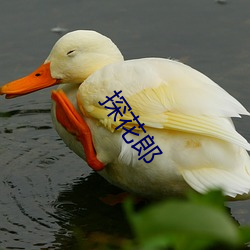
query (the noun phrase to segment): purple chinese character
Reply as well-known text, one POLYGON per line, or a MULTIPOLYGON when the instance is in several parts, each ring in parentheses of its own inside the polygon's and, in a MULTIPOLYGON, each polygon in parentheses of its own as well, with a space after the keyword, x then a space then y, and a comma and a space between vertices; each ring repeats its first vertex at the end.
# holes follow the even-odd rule
POLYGON ((121 97, 119 95, 122 91, 121 90, 117 93, 118 92, 114 91, 115 94, 111 97, 106 96, 107 100, 106 101, 102 103, 99 101, 98 103, 102 106, 108 102, 111 101, 113 101, 113 98, 116 97, 121 97))
POLYGON ((107 115, 108 116, 112 115, 114 112, 114 120, 116 123, 116 118, 118 113, 121 115, 119 116, 123 116, 121 112, 120 113, 120 108, 122 107, 117 107, 114 101, 113 103, 112 101, 113 107, 111 107, 105 106, 106 109, 109 109, 114 110, 112 112, 107 115))
POLYGON ((129 122, 132 122, 132 120, 131 120, 122 119, 118 120, 124 122, 114 129, 116 130, 123 126, 124 125, 129 122))
POLYGON ((144 131, 145 134, 146 132, 146 131, 143 126, 146 124, 142 123, 142 125, 139 120, 138 121, 139 115, 137 116, 136 117, 132 111, 129 113, 131 113, 134 119, 132 120, 135 121, 138 123, 139 126, 137 127, 140 128, 144 131))
POLYGON ((133 134, 137 136, 139 136, 139 134, 135 132, 132 131, 137 127, 133 126, 132 128, 128 129, 124 127, 122 129, 126 131, 122 136, 125 142, 128 144, 132 143, 134 140, 133 139, 129 141, 127 139, 126 141, 125 135, 127 135, 129 133, 133 134))
POLYGON ((128 107, 128 111, 132 110, 132 109, 126 100, 123 96, 119 96, 119 95, 122 91, 121 90, 118 92, 114 91, 115 94, 111 97, 106 96, 107 100, 102 103, 99 101, 98 103, 102 106, 107 103, 110 102, 112 102, 113 107, 109 106, 105 106, 106 109, 110 109, 113 110, 112 112, 107 115, 108 116, 112 116, 110 115, 114 114, 114 120, 116 123, 116 119, 118 114, 122 117, 126 112, 126 111, 128 107), (121 100, 112 100, 116 97, 120 99, 121 100), (120 110, 122 106, 123 106, 123 111, 120 110), (119 104, 118 106, 115 104, 119 104), (122 103, 123 105, 121 105, 122 103))
POLYGON ((152 162, 152 159, 153 161, 155 155, 159 155, 163 153, 159 147, 160 146, 155 146, 154 148, 149 151, 145 154, 141 156, 138 160, 141 160, 143 157, 144 162, 148 163, 152 162), (150 159, 148 160, 145 159, 146 156, 151 153, 152 151, 153 153, 152 154, 150 159), (157 150, 159 151, 156 153, 153 152, 153 151, 154 151, 157 150))
MULTIPOLYGON (((124 105, 123 114, 127 113, 126 112, 126 106, 128 107, 128 111, 132 110, 132 109, 124 97, 123 96, 119 98, 124 101, 126 104, 126 105, 125 107, 124 105)), ((119 103, 122 103, 120 100, 119 103)), ((118 104, 118 101, 117 102, 118 104)))
POLYGON ((148 135, 144 137, 136 143, 131 146, 133 148, 138 151, 138 156, 140 156, 142 148, 145 151, 146 150, 154 144, 155 144, 153 140, 154 138, 153 136, 151 137, 148 135))

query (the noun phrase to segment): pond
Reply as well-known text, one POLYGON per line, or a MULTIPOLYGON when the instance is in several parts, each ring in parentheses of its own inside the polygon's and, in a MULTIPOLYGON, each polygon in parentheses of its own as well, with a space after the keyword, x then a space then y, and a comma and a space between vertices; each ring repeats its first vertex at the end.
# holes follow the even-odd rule
MULTIPOLYGON (((230 0, 222 2, 211 0, 162 0, 152 1, 148 0, 126 1, 75 0, 69 1, 63 0, 45 1, 33 0, 13 0, 0 2, 0 20, 2 24, 0 28, 0 85, 12 80, 28 74, 42 64, 56 40, 66 32, 78 29, 92 29, 104 34, 112 39, 122 51, 126 59, 145 57, 161 57, 177 59, 203 72, 224 88, 250 110, 250 90, 249 86, 250 72, 250 0, 230 0)), ((121 206, 108 206, 99 198, 122 192, 91 171, 85 163, 66 147, 53 128, 50 115, 50 88, 29 95, 9 100, 0 97, 0 198, 0 249, 77 249, 72 231, 80 227, 86 238, 98 232, 118 237, 128 237, 130 232, 121 206)), ((228 202, 233 216, 242 224, 250 225, 250 201, 228 202)), ((249 117, 235 120, 237 130, 250 142, 249 117)))

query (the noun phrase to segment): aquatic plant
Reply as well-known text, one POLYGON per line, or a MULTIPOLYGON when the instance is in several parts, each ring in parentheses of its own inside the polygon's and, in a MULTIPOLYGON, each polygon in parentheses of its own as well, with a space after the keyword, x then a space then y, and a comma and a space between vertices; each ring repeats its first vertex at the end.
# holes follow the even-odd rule
POLYGON ((231 249, 248 249, 247 244, 250 240, 250 227, 239 226, 237 222, 231 216, 228 209, 225 205, 225 201, 221 191, 215 190, 203 195, 194 192, 188 193, 186 199, 169 199, 158 202, 155 202, 138 209, 134 203, 132 198, 127 199, 123 204, 125 213, 133 233, 132 239, 121 238, 110 235, 99 233, 95 233, 88 239, 84 238, 81 230, 75 229, 75 238, 78 243, 78 249, 104 249, 109 250, 113 249, 128 250, 164 250, 162 249, 180 250, 231 249))

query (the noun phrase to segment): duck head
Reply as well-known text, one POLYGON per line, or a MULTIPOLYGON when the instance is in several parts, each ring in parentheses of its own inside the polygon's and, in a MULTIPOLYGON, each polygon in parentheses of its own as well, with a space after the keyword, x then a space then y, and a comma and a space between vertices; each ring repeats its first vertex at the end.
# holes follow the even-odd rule
POLYGON ((6 98, 11 98, 26 94, 61 83, 80 84, 89 76, 96 71, 106 65, 124 60, 122 54, 114 43, 108 38, 94 31, 86 30, 79 30, 68 33, 58 40, 52 49, 48 57, 40 67, 26 77, 7 83, 0 88, 0 94, 2 95, 6 94, 6 98))

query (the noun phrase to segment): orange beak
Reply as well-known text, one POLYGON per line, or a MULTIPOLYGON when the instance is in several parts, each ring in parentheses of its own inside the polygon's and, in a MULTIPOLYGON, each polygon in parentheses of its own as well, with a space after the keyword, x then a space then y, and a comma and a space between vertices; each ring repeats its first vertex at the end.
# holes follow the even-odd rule
POLYGON ((55 85, 60 83, 60 79, 56 79, 51 76, 50 67, 50 63, 45 63, 47 64, 42 64, 39 68, 29 75, 20 79, 10 82, 1 87, 0 88, 0 95, 6 95, 6 98, 13 98, 18 96, 27 94, 35 91, 55 85))

